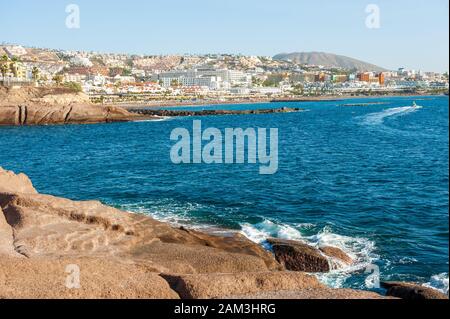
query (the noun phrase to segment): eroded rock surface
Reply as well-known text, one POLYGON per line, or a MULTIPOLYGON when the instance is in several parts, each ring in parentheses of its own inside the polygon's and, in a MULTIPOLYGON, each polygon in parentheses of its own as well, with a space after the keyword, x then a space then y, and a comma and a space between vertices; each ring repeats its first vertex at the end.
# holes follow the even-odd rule
POLYGON ((286 297, 299 298, 382 298, 375 294, 350 290, 334 290, 326 287, 313 276, 300 272, 286 272, 271 253, 241 235, 216 236, 183 228, 178 229, 145 216, 121 211, 94 201, 79 202, 37 193, 29 179, 24 175, 17 175, 0 168, 0 298, 180 298, 228 298, 234 296, 257 298, 261 297, 280 298, 286 297))
POLYGON ((0 125, 41 125, 64 124, 84 124, 129 121, 141 118, 141 116, 129 112, 119 107, 109 106, 95 105, 89 102, 89 98, 84 93, 75 93, 67 89, 61 88, 28 88, 12 89, 0 88, 0 125))

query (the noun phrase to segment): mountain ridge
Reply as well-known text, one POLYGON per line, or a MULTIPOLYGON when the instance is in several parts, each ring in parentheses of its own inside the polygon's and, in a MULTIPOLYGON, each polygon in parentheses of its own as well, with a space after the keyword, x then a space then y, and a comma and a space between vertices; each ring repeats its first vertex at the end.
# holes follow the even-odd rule
POLYGON ((312 51, 314 52, 302 52, 282 53, 278 54, 273 57, 274 60, 290 61, 301 64, 316 65, 321 65, 327 67, 338 67, 346 69, 355 69, 358 71, 386 71, 388 70, 377 65, 353 58, 346 56, 331 53, 312 51))

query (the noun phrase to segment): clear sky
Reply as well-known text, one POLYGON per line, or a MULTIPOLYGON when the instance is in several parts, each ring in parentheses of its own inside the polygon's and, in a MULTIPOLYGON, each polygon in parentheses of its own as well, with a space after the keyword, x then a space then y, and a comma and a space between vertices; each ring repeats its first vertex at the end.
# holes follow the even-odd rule
POLYGON ((448 70, 449 52, 449 0, 221 0, 58 0, 0 0, 0 42, 9 42, 32 46, 62 49, 150 54, 205 53, 239 53, 251 55, 272 55, 284 52, 309 51, 321 51, 345 55, 393 69, 400 67, 442 72, 448 70), (65 23, 67 15, 65 7, 72 2, 80 7, 80 29, 67 29, 65 23), (380 29, 370 29, 366 27, 366 6, 372 3, 380 7, 380 29))

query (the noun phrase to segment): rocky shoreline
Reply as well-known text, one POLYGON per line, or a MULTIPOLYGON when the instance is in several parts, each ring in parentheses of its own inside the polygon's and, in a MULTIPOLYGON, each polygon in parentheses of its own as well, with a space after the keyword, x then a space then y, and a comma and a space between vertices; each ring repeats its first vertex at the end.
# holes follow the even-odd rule
POLYGON ((0 298, 87 298, 91 299, 128 298, 176 299, 237 298, 310 299, 383 299, 397 297, 412 299, 448 298, 434 290, 413 284, 387 283, 389 297, 372 292, 347 289, 332 289, 320 283, 316 277, 308 272, 326 271, 343 263, 352 263, 351 259, 338 249, 333 247, 314 248, 298 242, 271 240, 275 255, 239 234, 217 236, 183 228, 176 228, 143 215, 125 212, 104 205, 96 201, 78 202, 38 193, 26 175, 6 171, 0 168, 0 298), (79 288, 67 287, 68 266, 79 268, 79 288))
POLYGON ((16 89, 0 88, 0 125, 49 125, 72 124, 86 124, 103 123, 132 121, 141 118, 138 114, 131 113, 124 109, 114 106, 104 106, 92 104, 84 93, 76 93, 71 90, 63 88, 24 88, 16 89))
POLYGON ((154 120, 164 117, 189 116, 229 115, 250 114, 264 114, 298 112, 303 110, 296 108, 288 108, 284 107, 275 109, 257 110, 215 110, 193 111, 158 110, 136 108, 127 110, 118 106, 93 104, 89 101, 89 97, 82 93, 74 93, 73 91, 63 88, 30 88, 14 89, 0 88, 0 126, 49 125, 76 124, 91 124, 100 123, 123 122, 146 120, 154 120))
POLYGON ((293 108, 281 107, 283 108, 269 109, 243 110, 212 110, 190 111, 164 110, 140 109, 131 109, 128 111, 142 115, 148 116, 167 117, 177 117, 200 116, 230 115, 245 115, 266 114, 285 113, 300 112, 304 110, 297 108, 293 108))

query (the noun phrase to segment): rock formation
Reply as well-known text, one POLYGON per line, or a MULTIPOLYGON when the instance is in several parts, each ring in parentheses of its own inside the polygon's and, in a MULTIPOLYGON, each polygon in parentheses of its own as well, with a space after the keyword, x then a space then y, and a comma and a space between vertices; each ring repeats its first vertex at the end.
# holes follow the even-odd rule
POLYGON ((314 272, 312 273, 321 272, 327 272, 331 269, 327 258, 318 250, 306 244, 297 241, 274 239, 270 239, 267 241, 271 244, 277 261, 281 263, 287 270, 295 271, 314 272))
POLYGON ((61 88, 26 88, 14 89, 0 88, 0 125, 38 125, 61 124, 84 124, 129 121, 134 120, 141 117, 121 108, 112 106, 103 106, 90 103, 89 99, 84 93, 76 93, 67 89, 61 88))
POLYGON ((297 241, 270 238, 268 242, 272 247, 277 261, 284 266, 287 270, 294 271, 300 271, 316 273, 323 273, 328 272, 334 269, 341 269, 354 263, 353 259, 340 249, 336 247, 332 247, 328 246, 324 247, 316 248, 304 243, 297 241))
POLYGON ((167 117, 177 117, 200 116, 230 115, 269 114, 280 113, 284 113, 301 112, 302 110, 298 108, 291 108, 284 107, 280 108, 268 109, 244 110, 204 110, 200 111, 166 110, 142 109, 131 109, 130 111, 137 114, 150 116, 167 117))
POLYGON ((155 298, 159 299, 178 298, 240 298, 313 299, 386 298, 375 293, 344 289, 331 289, 320 283, 314 276, 299 272, 288 272, 277 262, 272 254, 241 235, 216 236, 183 228, 175 228, 142 215, 124 212, 104 205, 96 201, 78 202, 37 193, 29 179, 23 174, 17 175, 0 168, 0 298, 155 298), (76 286, 71 285, 74 273, 79 280, 76 286))
POLYGON ((387 289, 386 295, 403 299, 414 300, 442 299, 449 299, 448 295, 442 293, 434 289, 419 285, 414 283, 396 282, 384 282, 381 284, 383 288, 387 289))

